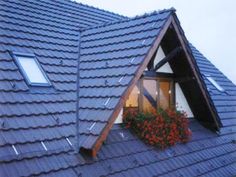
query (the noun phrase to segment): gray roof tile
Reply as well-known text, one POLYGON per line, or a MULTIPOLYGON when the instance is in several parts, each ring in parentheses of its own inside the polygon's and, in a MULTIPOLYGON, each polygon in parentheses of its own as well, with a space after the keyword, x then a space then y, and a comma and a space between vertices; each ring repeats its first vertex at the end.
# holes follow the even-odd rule
POLYGON ((106 125, 120 97, 124 92, 133 78, 138 67, 141 63, 171 12, 166 10, 129 19, 122 16, 67 0, 52 1, 42 0, 23 0, 19 1, 9 0, 0 0, 0 17, 1 21, 0 30, 0 120, 4 122, 4 127, 0 127, 0 176, 34 176, 38 175, 55 176, 147 176, 163 175, 170 176, 182 175, 187 176, 193 175, 216 176, 231 176, 236 174, 235 163, 235 146, 232 142, 236 136, 235 113, 236 87, 200 53, 191 45, 193 53, 202 74, 210 74, 225 88, 226 92, 221 93, 205 79, 205 83, 209 87, 211 96, 223 125, 219 136, 204 128, 197 121, 191 121, 190 126, 193 132, 193 138, 191 142, 185 145, 179 144, 172 148, 162 151, 146 145, 142 142, 128 130, 115 125, 114 126, 96 159, 90 159, 74 152, 76 144, 75 116, 76 106, 76 77, 78 56, 79 34, 81 30, 80 49, 80 69, 81 73, 80 84, 80 109, 79 113, 80 123, 81 145, 86 148, 91 148, 106 125), (51 81, 54 88, 33 88, 27 85, 8 51, 34 53, 51 81), (16 155, 12 147, 13 143, 20 155, 16 155), (43 148, 41 141, 43 141, 48 151, 43 148), (119 134, 123 132, 124 138, 119 134), (212 164, 207 169, 206 165, 212 164), (108 104, 104 105, 109 98, 108 104))

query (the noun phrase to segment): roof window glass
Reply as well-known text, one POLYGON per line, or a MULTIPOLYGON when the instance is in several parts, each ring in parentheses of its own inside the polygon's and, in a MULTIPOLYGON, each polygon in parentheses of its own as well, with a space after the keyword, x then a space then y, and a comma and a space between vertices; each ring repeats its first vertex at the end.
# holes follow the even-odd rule
POLYGON ((40 86, 47 86, 51 85, 50 82, 42 68, 34 55, 27 55, 14 53, 14 57, 18 65, 26 80, 29 85, 40 86))
POLYGON ((221 87, 212 77, 208 76, 207 77, 207 78, 211 83, 212 84, 220 91, 222 92, 225 91, 224 88, 221 87))

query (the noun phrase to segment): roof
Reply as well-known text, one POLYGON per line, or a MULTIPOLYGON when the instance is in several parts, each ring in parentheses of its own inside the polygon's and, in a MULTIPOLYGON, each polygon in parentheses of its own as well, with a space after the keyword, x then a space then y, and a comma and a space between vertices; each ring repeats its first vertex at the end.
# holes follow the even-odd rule
POLYGON ((94 145, 101 133, 107 125, 114 111, 120 109, 116 107, 120 104, 121 98, 136 75, 148 52, 159 35, 173 11, 174 10, 166 10, 122 21, 116 22, 85 30, 81 32, 80 41, 80 90, 79 108, 81 131, 85 130, 84 134, 81 137, 81 146, 87 149, 91 149, 94 145), (84 127, 83 125, 88 122, 92 125, 95 123, 92 131, 90 131, 87 123, 84 127))
MULTIPOLYGON (((1 85, 1 108, 0 112, 1 120, 6 123, 4 130, 1 134, 1 143, 2 145, 23 143, 59 139, 63 137, 75 137, 75 126, 76 94, 76 70, 78 58, 79 36, 79 31, 83 28, 107 22, 115 21, 126 18, 122 16, 73 2, 63 0, 58 2, 50 1, 1 1, 0 16, 1 20, 0 35, 0 39, 1 43, 0 52, 1 71, 0 75, 1 85), (53 88, 29 88, 9 53, 9 51, 28 53, 34 53, 53 84, 53 88), (21 138, 14 138, 17 134, 21 131, 23 135, 21 138), (42 132, 43 136, 39 135, 38 131, 42 132), (60 134, 59 130, 66 134, 60 134)), ((93 123, 89 122, 85 122, 81 128, 83 133, 93 123)))
MULTIPOLYGON (((34 156, 22 159, 18 158, 8 161, 8 162, 1 160, 0 171, 1 176, 72 176, 90 177, 95 176, 166 176, 207 176, 211 177, 216 176, 232 176, 236 174, 235 161, 235 144, 232 140, 234 135, 225 135, 220 136, 202 127, 196 120, 190 121, 190 127, 193 132, 193 136, 191 142, 184 144, 179 144, 162 152, 154 147, 148 146, 141 141, 128 130, 122 128, 118 125, 115 125, 108 136, 106 142, 98 153, 97 159, 92 159, 83 157, 79 154, 75 154, 70 150, 69 146, 64 146, 64 148, 53 152, 49 152, 44 154, 40 153, 34 153, 34 156)), ((59 141, 57 145, 62 144, 66 145, 66 143, 59 141)), ((49 146, 51 149, 53 146, 49 146)))
POLYGON ((145 145, 127 130, 115 126, 109 134, 106 142, 98 153, 97 160, 74 153, 76 141, 75 135, 76 91, 77 60, 80 59, 80 123, 81 143, 82 147, 89 148, 93 146, 117 105, 120 97, 127 88, 136 72, 138 67, 143 61, 145 56, 150 49, 173 10, 166 10, 128 19, 126 17, 88 6, 65 0, 53 1, 2 0, 0 8, 0 99, 0 127, 0 176, 34 176, 39 175, 62 176, 94 176, 93 171, 98 175, 129 176, 138 174, 148 176, 163 174, 176 176, 181 173, 185 176, 206 174, 214 176, 236 174, 235 165, 235 145, 236 123, 236 86, 229 80, 192 46, 193 55, 199 67, 212 100, 223 125, 220 136, 202 127, 195 120, 191 124, 192 130, 194 130, 192 142, 185 145, 180 145, 162 152, 145 145), (53 88, 32 88, 28 86, 9 53, 10 51, 34 53, 42 66, 53 85, 53 88), (205 78, 205 74, 211 74, 225 88, 226 92, 222 93, 216 90, 205 78), (48 152, 43 149, 42 142, 47 146, 48 152), (121 139, 120 133, 124 133, 127 138, 121 139), (20 154, 15 154, 12 144, 20 154), (96 122, 91 132, 87 128, 92 126, 96 122))
POLYGON ((196 60, 197 64, 204 79, 204 81, 208 89, 211 98, 213 102, 219 116, 221 122, 223 126, 220 131, 222 133, 231 133, 235 134, 236 128, 236 86, 220 71, 207 59, 191 44, 190 45, 193 55, 196 60), (225 91, 223 92, 222 92, 218 90, 208 81, 207 76, 211 76, 223 87, 225 91))

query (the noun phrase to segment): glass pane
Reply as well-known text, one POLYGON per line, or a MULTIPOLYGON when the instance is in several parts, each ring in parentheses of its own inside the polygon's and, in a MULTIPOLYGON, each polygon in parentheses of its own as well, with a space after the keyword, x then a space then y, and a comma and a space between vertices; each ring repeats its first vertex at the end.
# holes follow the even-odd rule
POLYGON ((213 78, 208 76, 207 78, 219 91, 223 92, 224 90, 213 78))
POLYGON ((156 80, 144 80, 143 83, 143 110, 144 112, 149 111, 147 112, 156 111, 157 105, 157 84, 156 80))
POLYGON ((138 107, 138 97, 140 92, 137 86, 135 86, 131 92, 127 100, 126 99, 125 107, 138 107))
POLYGON ((160 94, 160 99, 159 106, 164 109, 166 109, 170 107, 170 97, 171 93, 170 86, 170 82, 166 81, 161 81, 159 82, 160 94))
POLYGON ((40 69, 34 58, 18 57, 19 62, 22 67, 28 78, 31 83, 48 83, 48 82, 40 69))

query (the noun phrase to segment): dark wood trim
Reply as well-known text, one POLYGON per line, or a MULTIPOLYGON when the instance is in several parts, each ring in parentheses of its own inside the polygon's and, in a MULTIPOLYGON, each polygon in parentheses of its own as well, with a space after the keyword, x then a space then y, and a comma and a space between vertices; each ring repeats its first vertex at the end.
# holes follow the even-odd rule
POLYGON ((195 77, 178 77, 174 78, 175 82, 180 83, 187 82, 191 81, 196 80, 195 77))
POLYGON ((178 38, 182 46, 187 59, 193 72, 197 82, 199 86, 202 93, 203 93, 203 97, 204 97, 207 104, 208 108, 210 111, 212 115, 216 125, 218 131, 220 128, 220 124, 218 121, 218 116, 212 102, 208 92, 205 90, 207 90, 205 85, 203 84, 203 80, 200 76, 200 72, 196 66, 195 67, 196 63, 194 65, 194 56, 193 58, 192 54, 189 54, 187 46, 186 47, 187 40, 185 36, 181 34, 181 29, 177 23, 176 20, 178 20, 176 16, 175 19, 172 15, 171 19, 173 27, 174 28, 178 38))
POLYGON ((147 66, 148 71, 154 70, 154 63, 155 57, 158 51, 158 48, 156 51, 149 62, 147 66))
POLYGON ((144 71, 144 74, 143 72, 142 77, 145 77, 143 78, 148 77, 157 77, 170 78, 174 78, 175 77, 173 73, 166 73, 162 72, 148 71, 144 71))
POLYGON ((178 53, 182 51, 182 46, 181 48, 180 46, 176 48, 168 54, 167 55, 166 57, 159 62, 158 62, 154 68, 154 71, 158 71, 157 70, 168 62, 175 57, 178 53))
POLYGON ((144 61, 139 67, 136 72, 134 77, 129 84, 129 85, 122 95, 120 100, 119 102, 114 109, 115 110, 111 116, 107 124, 102 131, 100 136, 95 143, 92 148, 93 153, 92 154, 93 156, 97 156, 96 155, 101 146, 103 142, 106 138, 115 121, 125 102, 125 101, 131 92, 137 82, 140 78, 148 64, 151 59, 155 53, 161 41, 170 25, 172 20, 172 17, 170 16, 167 21, 158 35, 158 36, 152 45, 153 46, 149 49, 148 53, 145 58, 144 61))
POLYGON ((140 99, 139 106, 139 111, 142 112, 143 110, 143 94, 142 96, 143 90, 143 78, 141 78, 140 81, 140 86, 139 84, 140 88, 139 101, 140 99))
POLYGON ((173 79, 171 82, 171 87, 170 85, 171 89, 171 99, 170 97, 171 101, 170 106, 172 109, 176 109, 176 96, 175 87, 175 83, 173 79))

